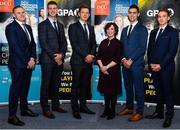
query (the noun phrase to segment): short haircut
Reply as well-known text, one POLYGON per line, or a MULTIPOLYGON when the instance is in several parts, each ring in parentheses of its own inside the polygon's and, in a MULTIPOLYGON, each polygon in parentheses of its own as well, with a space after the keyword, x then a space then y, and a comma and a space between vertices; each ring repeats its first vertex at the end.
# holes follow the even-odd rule
POLYGON ((14 13, 17 8, 21 8, 24 9, 22 6, 18 5, 14 7, 12 11, 14 13))
POLYGON ((117 35, 119 30, 118 31, 118 27, 115 23, 111 22, 109 23, 107 23, 104 28, 104 31, 106 35, 107 33, 108 28, 109 29, 111 25, 114 26, 115 31, 115 35, 114 33, 115 37, 117 35))
POLYGON ((162 8, 160 8, 158 14, 157 14, 158 16, 159 12, 166 12, 168 16, 171 16, 171 12, 167 9, 169 8, 164 7, 162 8))
POLYGON ((89 10, 90 11, 89 7, 86 5, 82 4, 81 6, 80 4, 79 11, 80 13, 82 9, 85 8, 89 10))
POLYGON ((138 6, 133 4, 133 5, 130 6, 128 10, 128 11, 133 8, 137 10, 138 14, 139 12, 139 7, 138 6))
POLYGON ((48 1, 47 7, 47 9, 49 5, 54 5, 58 6, 56 2, 54 1, 50 1, 49 3, 48 1))

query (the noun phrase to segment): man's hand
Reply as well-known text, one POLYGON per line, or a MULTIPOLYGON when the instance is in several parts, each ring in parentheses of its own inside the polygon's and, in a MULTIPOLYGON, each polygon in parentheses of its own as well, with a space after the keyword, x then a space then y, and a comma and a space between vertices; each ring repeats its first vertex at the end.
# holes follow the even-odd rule
POLYGON ((88 54, 85 58, 85 62, 90 63, 92 63, 94 58, 94 56, 90 54, 88 54))
POLYGON ((62 59, 63 55, 58 53, 57 53, 55 54, 54 55, 54 59, 57 64, 60 65, 62 64, 62 59))
POLYGON ((123 64, 125 68, 129 69, 131 66, 133 62, 131 59, 128 59, 128 60, 124 58, 122 61, 122 65, 123 64))
POLYGON ((160 64, 150 64, 150 66, 152 70, 152 71, 157 72, 161 70, 161 68, 160 64))
POLYGON ((35 59, 31 57, 28 63, 27 69, 33 69, 35 66, 35 59))

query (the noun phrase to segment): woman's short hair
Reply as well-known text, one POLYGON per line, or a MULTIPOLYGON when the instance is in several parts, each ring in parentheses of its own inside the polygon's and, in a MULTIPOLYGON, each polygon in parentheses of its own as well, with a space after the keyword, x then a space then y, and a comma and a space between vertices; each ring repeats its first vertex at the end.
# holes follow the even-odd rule
POLYGON ((117 35, 119 30, 118 31, 118 27, 115 23, 111 22, 109 23, 107 23, 104 28, 105 34, 107 34, 107 30, 111 27, 109 26, 114 26, 115 32, 114 36, 115 35, 116 36, 117 35))

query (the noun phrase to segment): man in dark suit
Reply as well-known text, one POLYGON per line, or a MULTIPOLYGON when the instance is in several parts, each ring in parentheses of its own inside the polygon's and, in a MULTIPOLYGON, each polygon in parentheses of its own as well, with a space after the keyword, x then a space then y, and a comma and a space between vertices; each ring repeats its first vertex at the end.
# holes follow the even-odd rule
POLYGON ((168 25, 168 23, 170 19, 170 12, 165 8, 161 9, 160 9, 158 14, 157 15, 157 19, 159 26, 159 27, 151 31, 150 38, 149 37, 148 52, 147 51, 148 59, 148 63, 152 72, 153 81, 156 88, 156 94, 157 104, 155 112, 151 115, 146 116, 147 118, 152 119, 158 119, 156 118, 162 119, 164 116, 164 105, 165 103, 166 107, 165 119, 163 123, 163 127, 168 127, 171 125, 171 121, 173 117, 174 113, 173 89, 173 78, 175 70, 175 64, 174 60, 177 52, 179 40, 177 39, 179 38, 178 34, 178 30, 168 25))
POLYGON ((40 102, 42 107, 43 113, 44 116, 51 119, 55 118, 55 115, 51 112, 48 104, 48 100, 51 95, 52 103, 52 111, 60 112, 64 113, 68 112, 59 107, 60 103, 59 102, 58 88, 60 84, 60 79, 63 69, 63 60, 66 52, 67 46, 66 38, 65 37, 64 28, 62 24, 57 21, 57 13, 58 9, 57 7, 57 3, 53 1, 50 1, 47 5, 48 14, 48 18, 44 21, 39 24, 38 27, 38 32, 40 44, 42 51, 40 58, 40 61, 42 73, 42 80, 41 85, 40 102))
POLYGON ((20 97, 20 104, 21 116, 29 116, 33 117, 38 116, 38 114, 31 111, 28 107, 28 103, 27 99, 30 83, 32 73, 32 69, 35 67, 36 51, 36 47, 33 36, 31 27, 25 23, 26 18, 25 17, 25 12, 24 8, 20 6, 17 6, 13 8, 13 12, 15 17, 15 20, 7 26, 5 31, 9 46, 9 61, 8 66, 11 74, 12 82, 11 87, 10 85, 9 100, 9 114, 8 123, 15 125, 22 126, 26 124, 20 120, 19 119, 16 115, 18 104, 18 100, 20 97))
POLYGON ((73 76, 73 85, 72 91, 71 104, 73 112, 73 116, 77 119, 81 119, 81 115, 78 113, 81 112, 89 114, 96 114, 87 108, 86 103, 87 94, 90 86, 90 85, 92 73, 92 65, 95 54, 96 49, 96 45, 94 29, 92 26, 87 23, 87 21, 90 15, 89 9, 87 6, 83 5, 79 7, 79 17, 80 17, 79 21, 69 26, 69 37, 73 52, 70 63, 71 63, 71 65, 73 76), (78 101, 78 95, 79 97, 80 105, 79 107, 78 101))
POLYGON ((133 114, 128 120, 129 121, 137 121, 143 118, 144 102, 144 87, 143 83, 144 79, 143 77, 144 63, 144 55, 146 50, 147 40, 148 33, 146 27, 141 24, 138 22, 138 18, 140 14, 139 12, 139 8, 135 5, 131 5, 129 8, 128 13, 128 18, 130 22, 130 25, 124 28, 121 35, 121 41, 123 44, 123 49, 124 47, 123 54, 124 58, 122 60, 123 67, 122 71, 123 73, 124 83, 126 91, 126 108, 123 110, 117 113, 117 115, 122 115, 133 114), (137 108, 135 114, 134 113, 133 115, 134 101, 134 95, 137 102, 137 108))

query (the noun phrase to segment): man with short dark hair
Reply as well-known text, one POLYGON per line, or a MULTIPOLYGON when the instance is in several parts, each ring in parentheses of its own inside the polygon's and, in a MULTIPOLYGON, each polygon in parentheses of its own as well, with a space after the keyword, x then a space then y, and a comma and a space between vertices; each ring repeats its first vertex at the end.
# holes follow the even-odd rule
POLYGON ((9 114, 8 123, 19 126, 22 126, 26 124, 23 122, 16 116, 18 104, 18 100, 20 97, 20 104, 21 116, 26 116, 35 117, 39 115, 28 108, 28 102, 27 100, 31 77, 32 75, 32 71, 35 66, 36 54, 36 45, 34 41, 32 30, 30 26, 26 24, 25 23, 26 18, 25 16, 25 12, 24 8, 18 5, 19 6, 17 6, 13 8, 13 12, 15 19, 14 21, 7 26, 5 31, 9 47, 9 59, 8 66, 11 74, 12 82, 10 87, 9 98, 9 114))
POLYGON ((40 58, 40 61, 42 73, 42 79, 41 86, 40 101, 43 112, 43 115, 48 118, 53 119, 55 118, 55 115, 51 112, 48 103, 49 96, 52 100, 51 105, 52 111, 54 111, 62 113, 66 113, 68 111, 66 111, 60 107, 58 91, 58 88, 61 83, 60 82, 60 78, 63 70, 63 66, 64 58, 67 48, 67 42, 65 37, 64 28, 62 24, 57 21, 57 12, 58 10, 57 3, 53 1, 49 1, 47 5, 48 14, 48 18, 42 22, 38 25, 38 32, 40 44, 42 51, 40 58))
POLYGON ((89 114, 95 114, 95 112, 93 112, 87 107, 86 102, 87 94, 91 92, 87 91, 90 90, 90 85, 92 73, 92 66, 95 54, 96 49, 96 45, 94 29, 91 25, 87 23, 88 19, 90 15, 89 8, 86 6, 82 5, 79 9, 79 21, 69 26, 69 37, 73 52, 72 54, 71 61, 70 60, 73 76, 72 92, 71 103, 74 118, 79 119, 81 119, 81 116, 79 112, 81 112, 89 114), (78 100, 80 101, 80 105, 78 104, 78 100))
POLYGON ((166 107, 165 119, 163 123, 163 127, 167 127, 171 126, 171 121, 174 115, 174 110, 173 89, 173 80, 175 69, 175 64, 174 60, 177 52, 178 46, 179 41, 178 30, 168 25, 168 23, 170 19, 170 12, 165 8, 161 8, 163 9, 160 9, 157 15, 157 19, 159 26, 159 27, 151 31, 150 38, 149 37, 148 52, 147 51, 148 59, 148 64, 152 73, 153 82, 156 89, 156 94, 157 104, 155 112, 151 115, 146 116, 146 118, 151 119, 160 119, 164 117, 164 105, 165 103, 166 107))
POLYGON ((148 32, 147 31, 146 27, 141 24, 138 22, 138 18, 140 15, 138 6, 134 5, 129 6, 128 14, 128 18, 130 22, 130 25, 124 28, 122 32, 120 41, 123 43, 123 54, 124 58, 122 60, 123 67, 122 71, 124 80, 124 84, 126 91, 126 108, 122 111, 121 111, 116 114, 120 116, 124 115, 133 114, 129 119, 127 120, 130 121, 137 121, 143 118, 144 104, 144 74, 143 76, 144 68, 144 57, 146 49, 148 32), (134 104, 134 99, 136 99, 137 103, 137 108, 135 114, 134 114, 133 115, 134 104))

